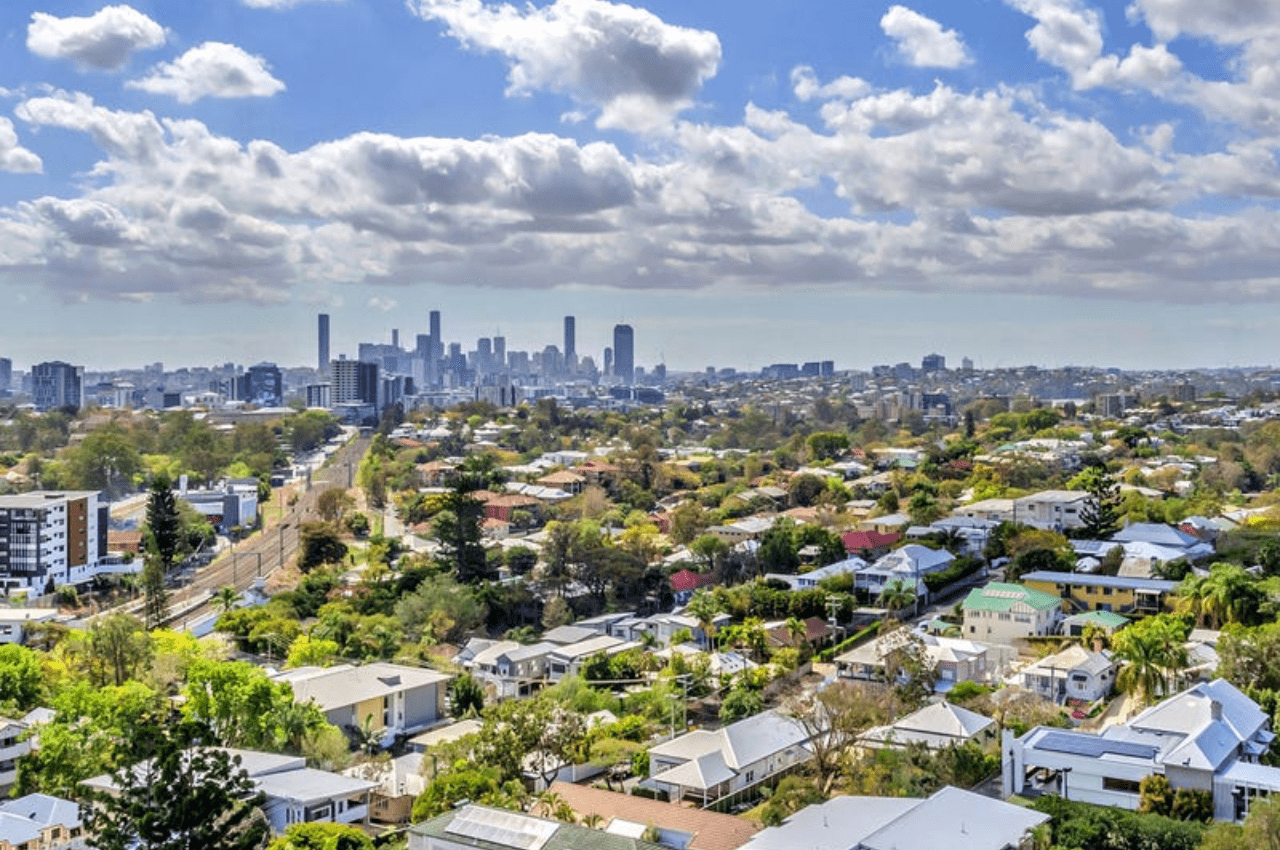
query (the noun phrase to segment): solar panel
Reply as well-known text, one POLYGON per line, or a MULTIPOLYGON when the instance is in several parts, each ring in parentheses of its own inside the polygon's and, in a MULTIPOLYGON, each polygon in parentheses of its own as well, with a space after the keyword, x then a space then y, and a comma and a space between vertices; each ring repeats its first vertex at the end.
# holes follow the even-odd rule
POLYGON ((1036 744, 1037 749, 1096 758, 1105 755, 1117 755, 1145 759, 1153 759, 1158 752, 1158 748, 1154 746, 1105 738, 1099 736, 1061 732, 1048 732, 1036 744))
POLYGON ((560 824, 513 813, 469 806, 460 811, 445 828, 445 832, 521 850, 539 850, 558 829, 560 824))

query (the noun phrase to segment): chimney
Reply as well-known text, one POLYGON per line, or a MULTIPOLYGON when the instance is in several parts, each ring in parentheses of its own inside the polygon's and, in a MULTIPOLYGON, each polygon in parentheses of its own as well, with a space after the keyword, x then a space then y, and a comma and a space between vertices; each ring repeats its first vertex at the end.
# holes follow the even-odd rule
POLYGON ((1223 718, 1222 705, 1220 701, 1214 699, 1210 701, 1211 716, 1214 721, 1221 721, 1223 718))

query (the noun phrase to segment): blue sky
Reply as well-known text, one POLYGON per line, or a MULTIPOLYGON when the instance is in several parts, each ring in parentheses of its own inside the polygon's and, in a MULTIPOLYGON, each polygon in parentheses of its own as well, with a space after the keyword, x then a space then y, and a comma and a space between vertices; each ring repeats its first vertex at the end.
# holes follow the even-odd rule
POLYGON ((822 0, 626 4, 576 0, 511 5, 471 0, 159 0, 130 4, 5 2, 0 19, 0 353, 20 366, 55 357, 102 369, 145 363, 313 362, 315 313, 333 314, 334 351, 354 353, 356 342, 424 333, 428 309, 443 310, 445 336, 472 348, 477 336, 503 333, 511 350, 558 342, 562 315, 578 316, 578 352, 598 356, 617 321, 636 327, 637 362, 681 369, 820 359, 851 369, 938 352, 990 366, 1028 363, 1171 367, 1269 364, 1279 296, 1280 3, 1189 0, 958 0, 906 3, 822 0))

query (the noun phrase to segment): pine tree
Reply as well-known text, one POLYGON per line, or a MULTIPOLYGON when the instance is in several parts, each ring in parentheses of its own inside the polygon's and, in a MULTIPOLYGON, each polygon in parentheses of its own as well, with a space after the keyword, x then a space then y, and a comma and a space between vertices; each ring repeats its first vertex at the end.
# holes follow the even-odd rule
POLYGON ((270 828, 259 808, 264 799, 240 764, 239 757, 207 744, 213 738, 207 726, 189 721, 167 726, 160 718, 139 718, 126 745, 135 763, 112 772, 113 792, 93 792, 93 805, 82 809, 90 846, 104 850, 257 850, 265 846, 270 828))
POLYGON ((153 476, 150 486, 146 510, 146 522, 148 534, 148 548, 157 557, 162 575, 166 573, 178 559, 181 543, 181 520, 175 497, 172 490, 172 482, 163 472, 153 476))
POLYGON ((1112 476, 1106 471, 1105 467, 1095 465, 1087 467, 1075 480, 1089 494, 1081 508, 1080 517, 1087 536, 1091 539, 1105 539, 1115 531, 1119 517, 1119 488, 1112 476))

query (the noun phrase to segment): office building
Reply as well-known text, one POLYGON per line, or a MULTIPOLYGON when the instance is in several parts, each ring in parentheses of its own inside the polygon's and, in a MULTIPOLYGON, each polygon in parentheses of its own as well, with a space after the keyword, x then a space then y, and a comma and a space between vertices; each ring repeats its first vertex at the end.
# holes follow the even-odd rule
POLYGON ((634 333, 632 327, 626 324, 615 325, 613 337, 613 373, 616 380, 621 383, 628 385, 632 384, 634 380, 634 333))
POLYGON ((31 394, 36 410, 43 411, 63 407, 81 408, 82 402, 83 378, 83 367, 77 367, 61 361, 53 361, 33 365, 31 373, 31 394))
POLYGON ((8 358, 0 358, 0 397, 4 397, 8 395, 11 389, 12 377, 12 361, 8 358))
POLYGON ((571 367, 576 359, 576 322, 574 316, 566 316, 564 319, 564 356, 566 364, 571 367))
POLYGON ((433 349, 431 353, 434 358, 438 359, 443 356, 444 348, 443 340, 441 334, 441 315, 439 310, 434 310, 429 312, 429 334, 431 338, 433 349))
POLYGON ((927 374, 944 371, 946 370, 946 358, 942 355, 934 353, 923 356, 922 361, 921 372, 927 374))
POLYGON ((237 378, 237 398, 264 407, 277 407, 283 405, 283 378, 280 368, 274 363, 265 362, 250 367, 243 376, 237 378))
POLYGON ((504 371, 506 368, 506 344, 505 337, 501 336, 495 336, 492 341, 493 345, 493 352, 494 368, 498 371, 504 371))
POLYGON ((342 359, 331 361, 332 378, 331 387, 332 404, 377 404, 379 388, 379 364, 342 359))
POLYGON ((614 365, 613 362, 613 349, 610 347, 606 347, 603 352, 604 373, 607 378, 612 378, 614 365))
POLYGON ((330 318, 328 314, 321 313, 318 317, 318 351, 317 370, 323 374, 327 371, 330 359, 330 318))
POLYGON ((0 583, 7 596, 20 590, 42 595, 52 585, 80 584, 94 577, 107 548, 108 507, 97 491, 37 491, 19 495, 0 496, 0 583))

